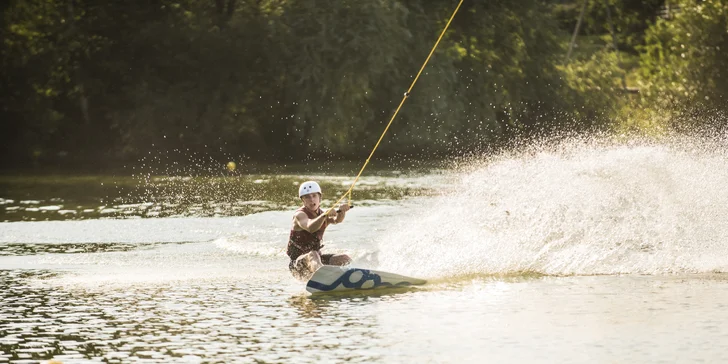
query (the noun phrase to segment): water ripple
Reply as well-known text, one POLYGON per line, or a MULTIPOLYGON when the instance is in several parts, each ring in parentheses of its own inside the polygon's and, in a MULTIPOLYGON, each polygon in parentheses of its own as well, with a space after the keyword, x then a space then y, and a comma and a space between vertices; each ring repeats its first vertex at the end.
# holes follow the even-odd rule
MULTIPOLYGON (((326 301, 316 302, 302 296, 292 296, 289 289, 253 286, 234 280, 213 280, 184 284, 168 284, 88 288, 61 287, 47 283, 60 275, 46 271, 0 271, 1 280, 0 349, 11 360, 67 360, 101 358, 109 362, 168 362, 177 360, 230 362, 247 357, 266 362, 291 361, 303 352, 319 352, 314 357, 323 360, 346 357, 354 344, 362 350, 375 345, 357 344, 362 338, 376 339, 372 313, 357 309, 364 301, 351 301, 337 307, 326 301), (331 310, 353 310, 360 313, 339 319, 331 315, 331 310), (331 317, 322 327, 320 319, 331 317), (289 339, 308 336, 306 340, 289 339)), ((368 361, 377 357, 357 355, 355 362, 368 361)))

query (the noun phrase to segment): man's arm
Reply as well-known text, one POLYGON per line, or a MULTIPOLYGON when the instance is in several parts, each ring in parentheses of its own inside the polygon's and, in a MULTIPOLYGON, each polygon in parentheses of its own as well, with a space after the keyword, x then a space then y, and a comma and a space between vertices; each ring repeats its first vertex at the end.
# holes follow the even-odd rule
POLYGON ((340 205, 339 209, 336 211, 338 212, 335 218, 333 218, 332 222, 336 224, 343 222, 345 218, 346 212, 352 207, 347 203, 340 205))
POLYGON ((302 229, 310 233, 314 233, 320 229, 326 220, 331 214, 322 214, 317 217, 313 219, 308 218, 305 212, 301 211, 295 214, 295 220, 297 225, 302 229))

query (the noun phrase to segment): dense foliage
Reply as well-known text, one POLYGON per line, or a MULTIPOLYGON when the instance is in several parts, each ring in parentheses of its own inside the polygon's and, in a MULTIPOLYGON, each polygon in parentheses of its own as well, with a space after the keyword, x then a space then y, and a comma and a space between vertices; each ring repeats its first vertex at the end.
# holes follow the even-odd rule
MULTIPOLYGON (((376 141, 450 15, 457 1, 393 0, 177 0, 154 0, 133 2, 77 0, 11 0, 1 5, 0 134, 4 165, 50 164, 99 166, 119 162, 131 162, 166 149, 270 161, 300 160, 313 156, 348 158, 366 155, 376 141)), ((466 1, 387 136, 379 152, 416 154, 457 153, 507 140, 517 134, 541 133, 561 129, 610 128, 644 115, 645 106, 679 111, 699 100, 715 110, 725 110, 728 93, 728 5, 718 0, 681 0, 668 3, 672 12, 665 13, 666 1, 588 0, 582 35, 597 38, 590 48, 584 45, 574 58, 565 61, 566 48, 583 1, 496 0, 483 2, 466 1), (638 96, 624 94, 621 79, 627 74, 640 91, 638 96), (611 48, 608 20, 612 18, 622 58, 611 48)))

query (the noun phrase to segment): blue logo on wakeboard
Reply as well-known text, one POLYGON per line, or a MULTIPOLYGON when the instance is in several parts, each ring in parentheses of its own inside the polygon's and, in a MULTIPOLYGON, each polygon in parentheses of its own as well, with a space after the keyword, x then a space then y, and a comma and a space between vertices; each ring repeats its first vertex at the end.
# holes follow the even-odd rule
MULTIPOLYGON (((307 284, 308 287, 321 291, 331 291, 335 289, 340 285, 342 285, 346 288, 353 289, 362 289, 362 286, 367 282, 371 281, 373 286, 365 288, 364 289, 371 289, 382 287, 389 287, 396 286, 391 283, 387 282, 382 282, 380 275, 373 273, 368 269, 350 268, 345 272, 336 280, 330 284, 325 284, 311 280, 307 284), (356 272, 362 273, 360 279, 354 282, 350 281, 351 275, 356 272)), ((404 286, 410 286, 412 283, 403 281, 396 284, 397 287, 404 286)))

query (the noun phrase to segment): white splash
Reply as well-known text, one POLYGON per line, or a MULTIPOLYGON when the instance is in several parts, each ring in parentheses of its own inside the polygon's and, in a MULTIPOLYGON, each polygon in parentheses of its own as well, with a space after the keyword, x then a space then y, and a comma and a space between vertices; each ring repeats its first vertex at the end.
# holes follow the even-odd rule
POLYGON ((380 269, 427 277, 438 277, 471 274, 508 274, 527 272, 555 275, 703 273, 708 272, 728 272, 728 188, 728 148, 725 143, 675 137, 668 142, 631 141, 624 143, 580 139, 547 145, 536 145, 519 154, 504 154, 469 164, 455 180, 452 190, 438 197, 425 199, 409 212, 407 220, 384 237, 380 246, 380 269))

